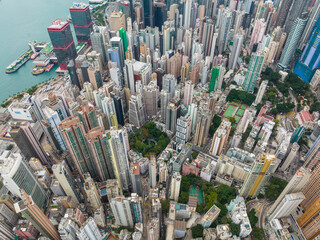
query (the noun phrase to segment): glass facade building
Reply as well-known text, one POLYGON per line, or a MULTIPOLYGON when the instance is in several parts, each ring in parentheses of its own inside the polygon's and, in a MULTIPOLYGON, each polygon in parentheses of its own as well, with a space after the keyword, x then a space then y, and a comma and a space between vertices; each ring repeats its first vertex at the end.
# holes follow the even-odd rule
POLYGON ((88 5, 83 3, 74 3, 72 7, 69 9, 75 31, 76 37, 78 42, 87 42, 91 45, 90 35, 93 30, 93 26, 91 18, 90 10, 88 5))

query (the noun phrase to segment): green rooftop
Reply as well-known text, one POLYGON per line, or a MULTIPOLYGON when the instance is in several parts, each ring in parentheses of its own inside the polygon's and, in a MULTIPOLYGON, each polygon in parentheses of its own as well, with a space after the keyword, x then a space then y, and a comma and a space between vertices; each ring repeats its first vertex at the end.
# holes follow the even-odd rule
POLYGON ((51 42, 47 44, 40 52, 40 53, 45 54, 47 54, 53 51, 53 47, 51 42))

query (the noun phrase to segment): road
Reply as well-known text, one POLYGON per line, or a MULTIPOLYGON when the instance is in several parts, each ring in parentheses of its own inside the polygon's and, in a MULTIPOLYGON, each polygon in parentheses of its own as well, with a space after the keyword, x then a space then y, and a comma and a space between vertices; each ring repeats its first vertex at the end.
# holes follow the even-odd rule
POLYGON ((294 112, 297 112, 297 106, 298 104, 296 99, 291 89, 289 87, 289 94, 293 101, 295 105, 295 109, 294 112))

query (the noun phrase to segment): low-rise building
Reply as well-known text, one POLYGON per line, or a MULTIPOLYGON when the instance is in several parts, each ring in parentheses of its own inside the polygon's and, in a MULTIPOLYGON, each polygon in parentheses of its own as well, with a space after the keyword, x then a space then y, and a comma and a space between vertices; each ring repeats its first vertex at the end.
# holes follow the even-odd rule
POLYGON ((213 205, 206 213, 202 218, 200 223, 202 224, 204 228, 209 228, 212 223, 218 216, 221 210, 215 205, 213 205))

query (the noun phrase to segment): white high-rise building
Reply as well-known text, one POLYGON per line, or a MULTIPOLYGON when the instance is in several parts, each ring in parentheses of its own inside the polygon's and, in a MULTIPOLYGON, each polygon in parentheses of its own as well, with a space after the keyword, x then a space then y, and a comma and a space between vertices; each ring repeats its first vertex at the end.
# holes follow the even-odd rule
POLYGON ((291 145, 291 149, 290 152, 284 162, 280 168, 281 171, 285 171, 291 164, 293 160, 294 160, 297 155, 298 151, 300 147, 300 145, 296 142, 291 145))
POLYGON ((275 210, 282 200, 286 194, 301 192, 302 190, 308 182, 310 178, 311 174, 311 171, 308 169, 301 167, 295 174, 291 179, 285 188, 277 199, 274 203, 269 210, 269 213, 271 213, 275 210))
POLYGON ((241 34, 237 34, 236 33, 235 38, 232 48, 231 55, 229 61, 229 68, 233 70, 234 70, 237 64, 237 61, 240 54, 243 41, 243 35, 241 34))
POLYGON ((191 27, 191 15, 192 9, 191 9, 193 1, 191 0, 187 0, 185 1, 184 16, 184 28, 187 29, 191 27))
POLYGON ((77 191, 76 190, 74 183, 75 183, 74 179, 72 178, 72 174, 70 170, 65 161, 58 163, 52 166, 52 170, 54 174, 56 179, 57 179, 67 196, 71 196, 73 201, 74 201, 77 203, 79 203, 80 197, 77 191))
POLYGON ((114 173, 116 177, 119 182, 121 190, 122 189, 129 189, 130 184, 129 167, 127 152, 126 141, 124 136, 124 132, 122 129, 118 130, 117 130, 113 127, 108 131, 106 132, 107 136, 108 144, 110 148, 110 150, 112 162, 114 173))
POLYGON ((296 193, 288 194, 286 194, 281 201, 274 210, 269 217, 270 221, 280 218, 289 216, 291 212, 297 208, 298 206, 305 198, 304 194, 300 192, 296 193))
POLYGON ((215 156, 220 155, 223 149, 226 144, 230 133, 231 127, 231 122, 227 120, 224 120, 216 131, 213 137, 212 143, 210 149, 210 153, 215 156))
POLYGON ((156 179, 157 177, 157 166, 156 157, 153 155, 152 154, 149 164, 149 178, 150 186, 153 188, 155 188, 157 183, 156 179))
POLYGON ((30 168, 27 162, 23 159, 21 155, 17 153, 12 153, 9 151, 4 151, 0 157, 0 173, 3 180, 4 186, 13 194, 21 198, 21 194, 20 189, 22 189, 34 199, 34 201, 42 210, 46 208, 49 201, 49 195, 43 188, 30 168))
POLYGON ((118 225, 122 226, 133 227, 134 225, 134 221, 132 213, 131 204, 131 203, 130 199, 126 198, 123 196, 121 197, 117 197, 112 199, 110 204, 111 208, 112 211, 115 218, 115 224, 118 225))
POLYGON ((169 100, 174 97, 175 93, 176 86, 177 84, 177 79, 173 76, 175 75, 169 74, 167 74, 163 76, 162 81, 162 90, 163 90, 167 91, 170 95, 170 99, 169 100))
POLYGON ((178 172, 174 172, 172 176, 170 191, 170 199, 171 199, 177 202, 179 197, 180 192, 180 188, 182 177, 180 173, 178 172))
POLYGON ((81 240, 101 240, 103 239, 101 235, 100 231, 97 225, 94 221, 92 217, 90 217, 84 222, 80 229, 77 233, 78 238, 81 240))
POLYGON ((184 96, 184 104, 188 106, 192 103, 193 96, 193 92, 194 84, 190 80, 185 83, 184 96))
POLYGON ((266 89, 268 85, 268 80, 264 80, 260 85, 257 95, 255 100, 254 105, 258 105, 261 101, 265 93, 266 89))
POLYGON ((131 95, 129 102, 129 123, 133 124, 134 126, 138 128, 143 126, 146 122, 146 112, 145 105, 143 101, 142 96, 140 93, 135 93, 137 94, 131 95))
POLYGON ((85 173, 84 176, 85 180, 84 187, 85 192, 87 196, 88 201, 90 205, 93 210, 94 211, 101 207, 102 205, 102 203, 100 199, 100 195, 98 190, 93 179, 91 177, 89 173, 85 173))

